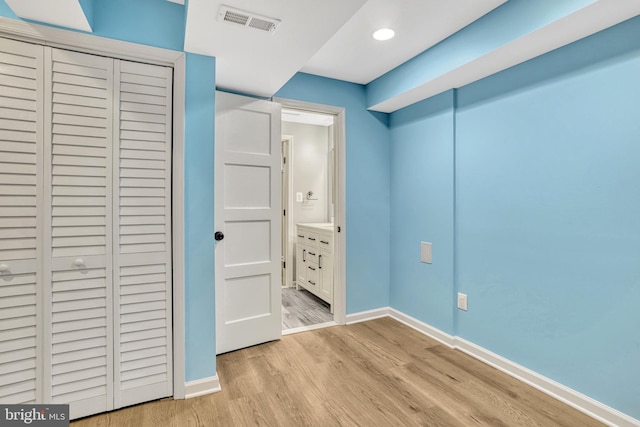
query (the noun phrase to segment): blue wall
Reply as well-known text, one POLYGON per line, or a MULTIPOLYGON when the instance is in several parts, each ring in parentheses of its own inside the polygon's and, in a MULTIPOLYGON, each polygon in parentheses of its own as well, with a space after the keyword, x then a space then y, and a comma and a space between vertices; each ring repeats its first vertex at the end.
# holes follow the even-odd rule
POLYGON ((185 238, 185 278, 187 286, 185 287, 186 369, 186 380, 190 381, 216 375, 215 351, 215 319, 214 252, 214 193, 213 189, 214 175, 213 163, 214 157, 215 77, 215 58, 188 53, 186 59, 186 78, 187 84, 185 98, 185 238))
POLYGON ((443 330, 449 331, 636 418, 640 418, 640 341, 638 333, 640 322, 640 160, 640 17, 456 91, 452 120, 444 98, 437 97, 392 114, 392 202, 404 204, 392 208, 392 261, 391 305, 443 330), (451 228, 445 217, 454 212, 455 265, 452 271, 449 257, 440 255, 440 245, 434 244, 434 264, 417 265, 419 240, 444 241, 444 251, 450 249, 442 228, 451 228), (456 289, 469 295, 469 312, 456 311, 453 319, 446 316, 446 307, 453 307, 456 289), (455 181, 455 209, 443 193, 451 181, 455 181), (455 276, 453 286, 441 278, 455 276), (450 165, 449 152, 455 152, 454 166, 450 165))
POLYGON ((409 315, 449 333, 453 333, 453 268, 454 148, 454 94, 452 90, 430 99, 410 106, 391 115, 391 233, 391 251, 392 291, 390 295, 391 306, 409 315), (420 241, 432 242, 433 264, 425 264, 420 262, 420 241))
MULTIPOLYGON (((213 164, 215 85, 215 59, 187 53, 186 71, 185 132, 185 261, 186 361, 186 382, 215 375, 215 331, 213 257, 213 164)), ((100 36, 179 51, 183 50, 185 24, 185 7, 174 3, 157 0, 93 0, 93 34, 100 36)), ((0 0, 0 16, 17 19, 4 1, 0 0)))
POLYGON ((389 300, 389 281, 390 195, 389 132, 387 115, 366 111, 366 96, 364 86, 302 73, 298 73, 277 93, 278 97, 342 107, 346 109, 346 230, 347 314, 388 306, 389 300))

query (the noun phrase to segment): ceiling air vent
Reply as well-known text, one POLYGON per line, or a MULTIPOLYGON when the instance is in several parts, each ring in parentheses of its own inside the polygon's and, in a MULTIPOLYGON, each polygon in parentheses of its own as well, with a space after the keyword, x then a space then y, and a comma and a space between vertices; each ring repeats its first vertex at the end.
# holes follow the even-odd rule
POLYGON ((219 20, 229 23, 268 32, 274 32, 277 28, 281 21, 279 19, 271 18, 233 8, 223 5, 220 9, 218 17, 219 20))

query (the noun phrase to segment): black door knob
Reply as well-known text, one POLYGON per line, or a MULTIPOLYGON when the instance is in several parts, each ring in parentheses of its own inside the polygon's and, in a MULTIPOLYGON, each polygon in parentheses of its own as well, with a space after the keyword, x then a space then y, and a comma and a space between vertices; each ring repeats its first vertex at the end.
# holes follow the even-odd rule
POLYGON ((224 239, 224 234, 222 232, 218 231, 216 233, 215 231, 214 237, 216 241, 220 241, 224 239))

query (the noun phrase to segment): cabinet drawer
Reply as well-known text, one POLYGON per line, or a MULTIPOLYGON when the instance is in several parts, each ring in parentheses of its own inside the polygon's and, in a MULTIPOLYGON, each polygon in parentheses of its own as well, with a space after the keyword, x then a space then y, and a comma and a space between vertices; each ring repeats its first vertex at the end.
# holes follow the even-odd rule
POLYGON ((296 242, 300 244, 306 244, 307 242, 307 241, 306 237, 307 233, 301 230, 297 230, 296 238, 296 242))
POLYGON ((318 258, 319 252, 317 248, 311 247, 306 247, 306 253, 305 260, 312 263, 318 264, 318 258))
POLYGON ((322 234, 318 236, 318 245, 322 250, 331 251, 333 250, 333 236, 323 235, 322 234))
POLYGON ((307 245, 316 246, 318 245, 319 238, 318 234, 309 232, 304 234, 306 234, 306 241, 307 245))
POLYGON ((307 267, 307 271, 306 280, 308 284, 311 288, 316 289, 318 285, 319 281, 319 273, 317 264, 308 264, 307 267))

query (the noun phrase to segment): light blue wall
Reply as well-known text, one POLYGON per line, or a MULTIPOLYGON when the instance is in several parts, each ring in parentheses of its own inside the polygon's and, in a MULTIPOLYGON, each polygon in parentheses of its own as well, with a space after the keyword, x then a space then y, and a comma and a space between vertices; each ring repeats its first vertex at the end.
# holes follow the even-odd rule
POLYGON ((391 115, 391 244, 391 263, 392 291, 390 295, 391 306, 409 315, 449 333, 453 333, 453 218, 454 196, 453 168, 454 164, 454 94, 452 90, 430 99, 410 106, 391 115), (433 264, 420 263, 420 241, 431 242, 433 251, 433 264))
MULTIPOLYGON (((215 84, 215 59, 187 53, 186 73, 185 128, 185 258, 186 364, 186 380, 190 381, 215 375, 215 329, 213 261, 213 163, 215 84)), ((185 10, 183 6, 162 0, 94 0, 94 35, 180 51, 184 50, 185 10)), ((0 15, 16 19, 4 1, 0 0, 0 15)))
POLYGON ((388 115, 379 113, 373 113, 366 110, 366 98, 364 86, 302 73, 298 73, 275 95, 279 97, 342 107, 346 108, 346 223, 346 233, 347 314, 388 306, 389 300, 389 261, 390 213, 389 138, 388 115))
POLYGON ((159 0, 94 0, 94 22, 93 33, 105 37, 174 50, 182 51, 184 46, 185 22, 185 7, 181 5, 167 1, 159 0))
POLYGON ((185 290, 186 322, 186 380, 190 381, 215 375, 215 330, 214 241, 213 237, 214 231, 213 211, 214 195, 213 187, 214 177, 213 163, 214 159, 215 87, 215 58, 187 53, 186 80, 189 84, 186 89, 185 128, 185 238, 187 243, 185 249, 185 268, 187 285, 185 290))
POLYGON ((407 309, 431 325, 446 324, 445 307, 452 307, 456 288, 469 295, 469 312, 456 311, 452 326, 456 334, 636 418, 640 418, 640 343, 638 332, 640 322, 640 184, 640 17, 458 90, 453 122, 444 110, 430 111, 437 99, 391 114, 392 156, 392 203, 404 203, 392 209, 392 275, 390 300, 393 307, 407 309), (418 240, 440 239, 441 217, 450 213, 450 201, 441 195, 443 185, 455 179, 454 235, 455 239, 455 281, 450 293, 440 293, 434 271, 443 261, 435 244, 433 266, 416 265, 418 240), (451 131, 455 156, 454 169, 449 168, 446 156, 451 131))
POLYGON ((375 80, 367 85, 368 106, 372 106, 419 86, 441 75, 451 71, 548 24, 594 2, 596 0, 535 0, 510 0, 465 28, 375 80))

